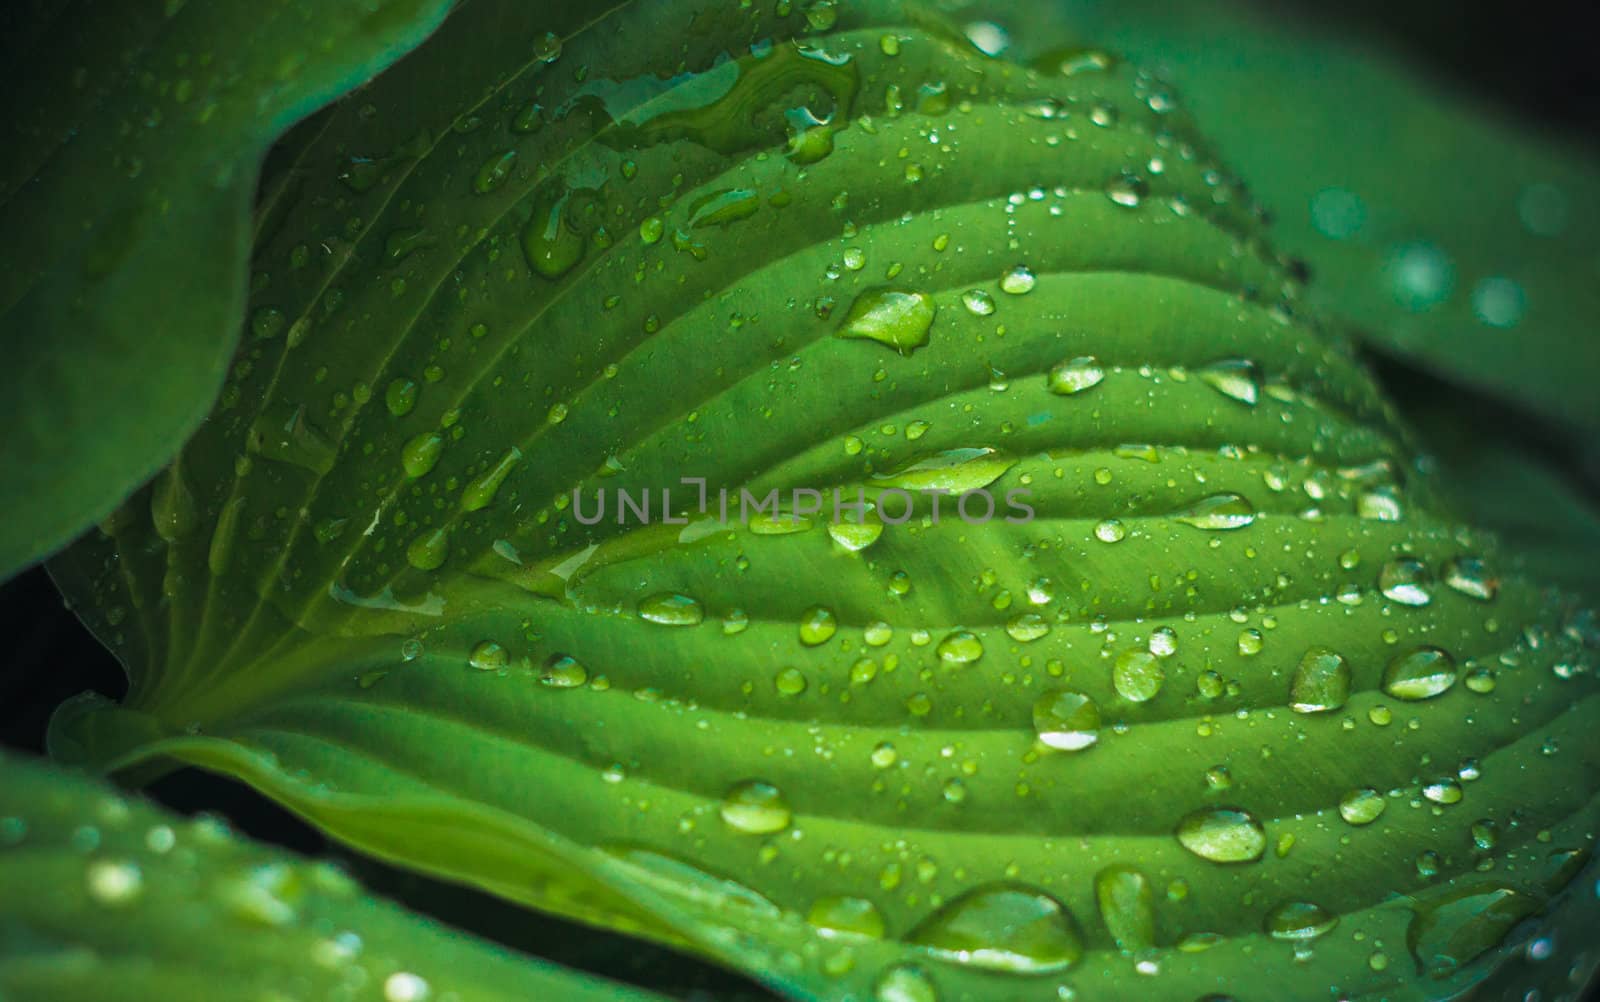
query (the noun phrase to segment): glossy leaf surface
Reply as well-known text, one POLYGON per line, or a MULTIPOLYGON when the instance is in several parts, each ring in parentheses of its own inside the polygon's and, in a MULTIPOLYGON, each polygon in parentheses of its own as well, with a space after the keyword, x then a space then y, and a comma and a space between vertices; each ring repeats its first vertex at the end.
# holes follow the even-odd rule
POLYGON ((52 570, 90 623, 131 667, 125 706, 83 700, 57 717, 52 750, 120 770, 168 756, 236 775, 363 850, 553 911, 695 948, 798 996, 907 1000, 1198 997, 1426 997, 1477 982, 1511 954, 1510 928, 1546 907, 1586 862, 1595 819, 1595 620, 1443 511, 1438 489, 1350 349, 1300 310, 1301 289, 1263 240, 1248 200, 1156 85, 1091 53, 1036 69, 990 58, 919 8, 884 2, 751 10, 709 4, 633 5, 560 26, 487 2, 470 4, 299 152, 302 182, 258 247, 252 313, 269 332, 246 340, 217 410, 172 467, 52 570), (879 506, 864 521, 787 509, 740 519, 740 498, 837 486, 879 506), (652 511, 617 519, 619 490, 652 511))
POLYGON ((653 997, 564 971, 446 930, 371 897, 335 866, 253 846, 213 819, 186 820, 124 796, 80 775, 7 755, 0 771, 0 991, 5 997, 50 1002, 115 998, 167 1002, 224 998, 374 1000, 408 1002, 445 998, 474 1002, 543 998, 593 1002, 646 1002, 653 997))

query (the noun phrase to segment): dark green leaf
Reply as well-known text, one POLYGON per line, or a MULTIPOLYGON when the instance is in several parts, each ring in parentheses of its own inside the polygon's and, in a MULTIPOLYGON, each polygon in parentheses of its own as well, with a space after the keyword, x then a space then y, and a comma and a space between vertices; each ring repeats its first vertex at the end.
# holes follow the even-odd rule
POLYGON ((693 947, 802 998, 1199 998, 1225 987, 1246 999, 1443 995, 1483 979, 1515 950, 1514 924, 1543 908, 1585 860, 1596 819, 1594 620, 1449 516, 1432 477, 1349 348, 1296 308, 1301 289, 1260 238, 1248 200, 1149 80, 1088 55, 1041 73, 984 56, 946 25, 890 1, 754 10, 682 2, 621 7, 556 38, 509 0, 471 4, 301 149, 302 186, 258 248, 254 310, 276 310, 297 336, 247 342, 217 410, 169 471, 52 568, 88 621, 131 667, 127 704, 77 703, 57 717, 53 749, 118 770, 168 756, 240 777, 337 836, 379 856, 569 916, 693 947), (732 492, 861 487, 890 525, 837 525, 831 513, 713 522, 679 478, 732 492), (903 523, 894 487, 988 488, 997 516, 967 525, 948 497, 936 524, 926 494, 903 523), (617 490, 650 494, 655 524, 617 524, 617 490), (610 498, 609 519, 586 526, 573 509, 573 490, 610 498), (1034 518, 1005 522, 1012 491, 1023 491, 1034 518))
POLYGON ((451 931, 364 894, 339 868, 250 845, 213 820, 180 819, 73 773, 0 755, 0 997, 34 1002, 250 999, 358 998, 402 1002, 452 998, 470 1002, 558 999, 579 1002, 649 1002, 650 996, 519 956, 451 931))
POLYGON ((251 210, 259 162, 268 145, 295 120, 365 80, 427 34, 450 6, 447 0, 379 0, 367 3, 147 0, 139 3, 43 4, 8 33, 4 83, 11 111, 0 134, 0 324, 8 353, 2 383, 8 437, 1 467, 7 528, 0 538, 0 577, 51 553, 102 516, 166 462, 211 407, 232 354, 246 294, 251 210))

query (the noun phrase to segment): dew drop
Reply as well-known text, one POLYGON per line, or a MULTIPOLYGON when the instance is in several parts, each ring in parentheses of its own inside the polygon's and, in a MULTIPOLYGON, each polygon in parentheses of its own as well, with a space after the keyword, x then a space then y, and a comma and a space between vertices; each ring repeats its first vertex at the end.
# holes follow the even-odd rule
POLYGON ((791 809, 778 789, 770 784, 753 780, 740 783, 731 788, 724 797, 719 808, 722 819, 733 829, 748 834, 771 834, 788 828, 792 819, 791 809))
POLYGON ((1400 655, 1389 662, 1383 676, 1382 687, 1385 692, 1398 699, 1417 701, 1436 697, 1451 688, 1457 680, 1457 667, 1451 655, 1438 647, 1424 646, 1400 655))
POLYGON ((932 297, 924 293, 886 287, 876 287, 864 291, 856 298, 835 334, 839 338, 871 340, 886 345, 905 357, 927 344, 936 311, 932 297))
POLYGON ((1032 713, 1035 732, 1040 742, 1050 748, 1066 751, 1080 751, 1097 743, 1101 722, 1099 708, 1089 695, 1071 690, 1059 690, 1042 694, 1034 703, 1032 713))
POLYGON ((1349 663, 1343 656, 1325 647, 1313 647, 1306 651, 1292 677, 1290 688, 1290 706, 1294 711, 1302 713, 1316 713, 1337 710, 1345 704, 1350 695, 1352 672, 1349 663))
POLYGON ((1105 379, 1105 371, 1094 356, 1079 356, 1057 364, 1050 371, 1047 378, 1047 387, 1050 392, 1059 395, 1075 395, 1099 385, 1105 379))
POLYGON ((1381 794, 1376 789, 1368 787, 1349 791, 1340 799, 1339 812, 1344 821, 1355 826, 1367 825, 1376 820, 1386 810, 1386 802, 1381 794))
POLYGON ((1155 946, 1154 895, 1148 879, 1137 869, 1123 864, 1104 868, 1096 875, 1094 884, 1097 903, 1104 924, 1121 951, 1127 955, 1155 946))
POLYGON ((1207 497, 1171 515, 1175 521, 1209 531, 1223 531, 1240 529, 1252 525, 1256 517, 1256 511, 1248 499, 1233 493, 1223 493, 1207 497))
POLYGON ((1059 901, 1039 891, 1021 885, 999 884, 974 889, 945 904, 913 929, 905 939, 940 958, 971 967, 1001 972, 1033 974, 1068 969, 1082 957, 1082 938, 1073 917, 1059 901))
POLYGON ((704 620, 704 611, 700 603, 691 597, 676 593, 658 593, 639 601, 638 615, 646 621, 666 626, 697 626, 704 620))
POLYGON ((1338 917, 1312 902, 1292 901, 1278 905, 1268 914, 1263 929, 1274 939, 1293 941, 1309 941, 1320 937, 1332 931, 1338 923, 1338 917))
POLYGON ((1258 402, 1261 389, 1261 374, 1257 365, 1252 361, 1240 359, 1224 359, 1212 363, 1200 369, 1198 374, 1202 381, 1225 396, 1252 407, 1258 402))
POLYGON ((1263 856, 1267 844, 1266 833, 1261 823, 1248 812, 1233 808, 1207 808, 1190 813, 1181 820, 1176 831, 1177 839, 1183 847, 1200 858, 1219 863, 1235 863, 1255 861, 1263 856))
POLYGON ((1405 605, 1417 607, 1427 605, 1431 600, 1432 574, 1422 562, 1414 558, 1402 557, 1385 563, 1379 571, 1379 589, 1385 597, 1405 605))
POLYGON ((1002 291, 1011 295, 1024 295, 1034 290, 1037 280, 1035 274, 1028 268, 1022 265, 1017 265, 1003 274, 999 284, 1002 291))

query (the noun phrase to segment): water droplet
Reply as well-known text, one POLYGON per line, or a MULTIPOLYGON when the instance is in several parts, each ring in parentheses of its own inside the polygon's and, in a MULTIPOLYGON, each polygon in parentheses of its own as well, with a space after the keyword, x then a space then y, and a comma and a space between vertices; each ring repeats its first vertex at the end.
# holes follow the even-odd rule
POLYGON ((754 215, 760 208, 761 202, 757 191, 747 188, 736 188, 716 191, 697 199, 691 206, 689 224, 690 228, 724 227, 754 215))
POLYGON ((439 528, 422 534, 414 538, 407 548, 407 561, 414 567, 420 570, 434 570, 443 565, 448 555, 449 547, 449 529, 439 528))
POLYGON ((1142 177, 1130 172, 1123 172, 1109 182, 1106 189, 1107 195, 1113 203, 1123 207, 1136 208, 1141 204, 1148 191, 1148 186, 1142 177))
POLYGON ((586 245, 585 237, 571 227, 566 218, 567 193, 554 197, 546 197, 538 202, 522 233, 522 242, 524 253, 530 267, 541 277, 553 281, 560 278, 575 267, 584 256, 586 245))
POLYGON ((876 484, 916 491, 941 491, 953 494, 960 494, 988 487, 1017 464, 1015 458, 988 447, 951 449, 918 461, 892 473, 873 477, 876 484))
POLYGON ((1095 877, 1095 894, 1101 916, 1107 929, 1122 952, 1129 954, 1155 946, 1155 927, 1154 896, 1150 883, 1143 873, 1130 866, 1118 865, 1104 868, 1095 877))
POLYGON ((948 634, 939 644, 936 650, 942 663, 952 666, 964 666, 975 662, 983 656, 984 649, 978 637, 969 631, 959 630, 948 634))
POLYGON ((831 610, 820 606, 814 606, 804 612, 799 623, 799 636, 801 643, 808 647, 821 645, 833 637, 837 630, 837 620, 831 610))
POLYGON ((1069 968, 1081 958, 1084 949, 1076 922, 1060 902, 1036 890, 1011 883, 976 888, 945 904, 906 935, 907 942, 918 945, 942 959, 987 970, 1015 973, 1041 973, 1069 968))
POLYGON ((386 405, 391 414, 397 417, 405 416, 414 408, 418 394, 418 385, 412 380, 398 377, 388 385, 385 394, 386 405))
POLYGON ((1349 791, 1341 799, 1339 806, 1340 815, 1347 823, 1357 826, 1366 825, 1376 820, 1386 810, 1386 802, 1381 794, 1374 788, 1362 788, 1349 791))
POLYGON ((733 786, 723 798, 720 807, 721 818, 732 828, 748 834, 769 834, 784 830, 790 825, 792 818, 791 809, 776 786, 760 781, 746 781, 733 786))
POLYGON ((1198 528, 1210 531, 1226 531, 1247 527, 1255 522, 1256 512, 1249 500, 1240 495, 1232 493, 1223 493, 1207 497, 1172 515, 1173 520, 1198 528))
POLYGON ((789 696, 797 696, 804 692, 808 685, 806 677, 798 668, 788 667, 779 671, 775 677, 774 684, 776 689, 780 695, 789 696))
POLYGON ((963 304, 970 313, 977 316, 989 316, 996 312, 996 303, 993 297, 986 291, 979 289, 971 289, 962 294, 963 304))
POLYGON ((510 176, 518 157, 517 150, 511 149, 492 156, 481 165, 474 180, 474 191, 480 194, 487 194, 500 188, 510 176))
POLYGON ((539 680, 542 685, 552 688, 562 689, 580 687, 588 681, 587 668, 570 656, 556 653, 550 657, 541 671, 539 680))
POLYGON ((545 32, 536 39, 533 48, 533 56, 536 61, 547 63, 555 62, 561 56, 563 49, 563 42, 559 35, 552 32, 545 32))
POLYGON ((1433 803, 1443 805, 1452 805, 1460 802, 1464 795, 1463 789, 1458 781, 1451 777, 1442 777, 1428 782, 1422 788, 1423 797, 1433 803))
POLYGON ((1097 523, 1094 529, 1094 536, 1103 543, 1114 543, 1119 542, 1126 537, 1126 527, 1117 519, 1108 519, 1097 523))
POLYGON ((1400 699, 1412 701, 1424 700, 1440 695, 1453 686, 1457 679, 1457 666, 1449 653, 1436 647, 1424 646, 1398 656, 1389 662, 1383 675, 1382 688, 1388 694, 1400 699))
POLYGON ((97 860, 88 866, 85 876, 88 893, 99 904, 110 907, 119 907, 131 904, 140 897, 143 887, 143 876, 139 867, 132 862, 116 860, 97 860))
POLYGON ((1113 670, 1113 685, 1118 695, 1127 700, 1140 703, 1147 702, 1159 694, 1165 679, 1165 673, 1156 656, 1144 650, 1131 650, 1123 653, 1116 660, 1113 670))
POLYGON ((484 671, 495 671, 506 667, 509 662, 509 654, 503 646, 495 642, 486 640, 479 643, 472 650, 469 657, 469 664, 474 668, 484 671))
POLYGON ((886 287, 877 287, 863 291, 855 300, 835 335, 841 338, 873 340, 892 348, 901 355, 908 355, 927 344, 937 308, 928 294, 886 287))
POLYGON ((1003 274, 999 283, 1001 290, 1007 294, 1016 295, 1024 295, 1032 291, 1035 287, 1037 279, 1033 272, 1025 266, 1017 265, 1003 274))
POLYGON ((1290 707, 1299 713, 1315 713, 1336 710, 1344 705, 1350 694, 1352 673, 1349 663, 1343 656, 1325 647, 1312 647, 1305 653, 1295 671, 1290 685, 1290 707))
POLYGON ((861 897, 839 896, 827 896, 816 899, 807 913, 807 922, 824 935, 830 937, 850 937, 870 939, 882 939, 886 930, 886 923, 881 911, 870 901, 861 897))
POLYGON ((870 546, 880 538, 884 530, 883 523, 874 519, 859 522, 846 522, 829 524, 828 529, 830 537, 841 547, 852 552, 858 552, 870 546))
POLYGON ((920 968, 909 964, 898 964, 889 968, 875 981, 873 989, 873 1002, 939 1002, 939 997, 933 983, 920 968))
POLYGON ((1007 622, 1005 628, 1008 635, 1014 640, 1020 643, 1029 643, 1040 639, 1049 634, 1050 628, 1049 622, 1040 614, 1031 612, 1017 615, 1007 622))
POLYGON ((1046 692, 1035 701, 1032 712, 1035 732, 1040 742, 1050 748, 1067 751, 1076 751, 1086 749, 1097 742, 1101 721, 1099 709, 1091 697, 1081 692, 1069 690, 1046 692))
POLYGON ((460 503, 462 511, 471 512, 480 510, 490 505, 502 484, 522 457, 520 450, 514 447, 504 453, 496 463, 468 484, 463 490, 460 503))
POLYGON ((1105 371, 1094 356, 1079 356, 1057 364, 1050 371, 1047 378, 1047 387, 1050 392, 1059 395, 1072 395, 1080 393, 1100 384, 1105 379, 1105 371))
POLYGON ((436 465, 442 453, 444 442, 443 436, 436 432, 427 432, 415 436, 404 444, 401 455, 402 465, 408 478, 417 479, 427 475, 436 465))
POLYGON ((639 616, 646 621, 666 626, 696 626, 703 621, 704 611, 699 602, 692 598, 678 593, 658 593, 640 601, 638 607, 639 616))
POLYGON ((1312 902, 1290 901, 1279 905, 1270 912, 1265 921, 1264 930, 1274 939, 1294 941, 1309 941, 1320 937, 1332 931, 1338 923, 1338 917, 1312 902))
POLYGON ((428 1002, 431 996, 431 988, 426 980, 411 972, 399 971, 388 976, 383 984, 384 1002, 428 1002))
POLYGON ((1490 573, 1484 561, 1477 556, 1461 556, 1446 562, 1444 579, 1447 586, 1460 593, 1485 602, 1492 601, 1498 593, 1499 580, 1490 573))
POLYGON ((1442 978, 1500 944, 1514 926, 1538 909, 1538 902, 1533 897, 1509 888, 1479 884, 1455 890, 1416 908, 1407 930, 1407 945, 1420 968, 1435 978, 1442 978))
POLYGON ((1218 863, 1238 863, 1259 860, 1265 852, 1267 841, 1264 827, 1254 816, 1242 810, 1233 808, 1207 808, 1190 813, 1181 820, 1176 831, 1177 839, 1183 847, 1201 858, 1218 863))
POLYGON ((1212 363, 1200 369, 1197 374, 1205 383, 1224 395, 1252 407, 1258 402, 1261 389, 1261 374, 1257 365, 1252 361, 1240 359, 1224 359, 1212 363))
POLYGON ((1382 594, 1392 600, 1408 606, 1425 606, 1431 601, 1432 574, 1421 561, 1408 557, 1402 557, 1385 563, 1380 570, 1379 587, 1382 594))

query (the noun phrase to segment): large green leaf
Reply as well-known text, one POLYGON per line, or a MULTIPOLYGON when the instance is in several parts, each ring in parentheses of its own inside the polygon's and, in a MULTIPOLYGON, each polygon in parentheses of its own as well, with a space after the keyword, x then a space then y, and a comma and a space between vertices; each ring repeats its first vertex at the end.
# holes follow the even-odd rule
POLYGON ((451 998, 466 1002, 556 999, 578 1002, 646 1002, 651 996, 552 967, 444 929, 368 896, 337 867, 254 846, 232 835, 215 819, 183 820, 67 771, 0 755, 0 974, 0 997, 37 1002, 117 999, 169 1002, 215 999, 366 999, 406 1002, 451 998))
POLYGON ((164 465, 212 406, 233 352, 247 291, 251 203, 262 153, 292 122, 386 66, 435 27, 451 4, 446 0, 370 0, 360 3, 321 3, 314 0, 140 0, 136 2, 39 4, 11 12, 0 62, 10 112, 0 130, 0 323, 7 355, 2 384, 7 441, 0 473, 7 527, 0 537, 0 578, 52 552, 114 508, 130 491, 164 465))
MULTIPOLYGON (((1446 375, 1592 433, 1600 428, 1600 397, 1592 387, 1600 362, 1600 284, 1594 280, 1600 245, 1600 163, 1592 150, 1424 75, 1377 39, 1338 31, 1325 20, 1296 21, 1278 7, 1235 0, 1205 0, 1176 6, 1156 0, 1078 0, 1048 7, 1071 37, 1092 41, 1165 72, 1223 154, 1276 216, 1275 239, 1281 250, 1305 257, 1315 271, 1312 299, 1357 326, 1363 336, 1446 375)), ((1038 40, 1039 33, 1017 33, 1019 46, 1038 40)))
POLYGON ((1299 288, 1260 238, 1248 201, 1149 80, 1087 56, 1039 72, 987 57, 920 9, 886 1, 773 9, 704 3, 640 4, 563 26, 480 0, 297 150, 302 185, 259 244, 252 311, 278 333, 246 342, 214 414, 167 472, 52 568, 76 607, 129 667, 133 690, 122 707, 87 698, 57 716, 54 752, 123 771, 174 758, 240 777, 337 836, 380 856, 566 915, 696 948, 802 998, 1170 998, 1427 997, 1489 977, 1589 856, 1597 790, 1593 616, 1531 581, 1491 538, 1458 524, 1350 348, 1295 309, 1299 288), (1033 519, 968 524, 925 494, 905 523, 833 526, 831 514, 719 523, 696 512, 683 476, 736 492, 859 486, 898 518, 891 487, 941 486, 1027 492, 1033 519), (656 524, 617 524, 616 490, 652 493, 656 524), (572 491, 607 491, 612 518, 586 526, 572 509, 572 491), (663 487, 687 525, 660 522, 663 487))

